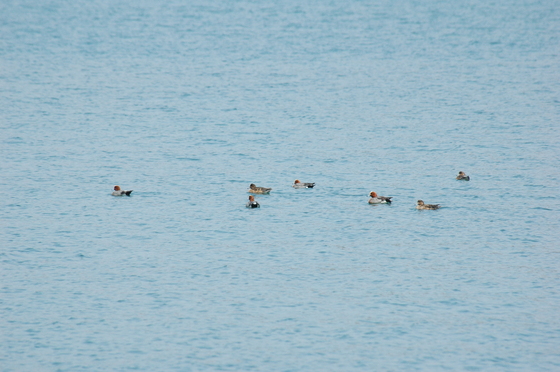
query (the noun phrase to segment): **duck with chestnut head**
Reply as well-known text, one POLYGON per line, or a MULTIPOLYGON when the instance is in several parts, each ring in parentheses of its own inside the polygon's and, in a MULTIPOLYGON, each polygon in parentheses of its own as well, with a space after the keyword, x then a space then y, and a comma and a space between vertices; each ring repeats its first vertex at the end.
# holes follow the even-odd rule
POLYGON ((296 179, 294 182, 293 187, 297 189, 302 188, 313 188, 315 185, 315 183, 308 183, 300 182, 300 181, 296 179))
POLYGON ((368 202, 370 204, 391 204, 392 200, 391 202, 392 197, 378 196, 376 192, 372 191, 369 193, 370 198, 368 202))
POLYGON ((246 205, 247 208, 259 208, 260 206, 258 202, 256 200, 255 202, 254 196, 250 195, 249 198, 249 200, 246 205))
POLYGON ((113 196, 123 196, 125 195, 129 197, 133 190, 121 190, 120 186, 116 185, 118 186, 114 186, 114 190, 112 193, 113 196))

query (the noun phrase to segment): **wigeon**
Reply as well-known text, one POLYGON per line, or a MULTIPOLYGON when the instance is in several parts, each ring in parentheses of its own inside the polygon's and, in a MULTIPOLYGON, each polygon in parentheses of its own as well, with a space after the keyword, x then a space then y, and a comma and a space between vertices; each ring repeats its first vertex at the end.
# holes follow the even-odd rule
POLYGON ((371 197, 368 202, 370 204, 390 204, 391 202, 392 197, 379 196, 373 191, 368 195, 371 197))
POLYGON ((256 201, 255 200, 253 195, 249 196, 249 200, 247 204, 246 205, 247 208, 259 208, 260 206, 258 202, 256 201))
POLYGON ((114 186, 114 190, 112 193, 113 196, 124 196, 122 195, 130 196, 133 190, 121 190, 120 186, 116 185, 118 186, 114 186))
POLYGON ((418 199, 416 209, 423 210, 435 210, 440 208, 440 205, 438 204, 425 204, 424 201, 418 199))
POLYGON ((269 194, 272 189, 271 188, 259 187, 258 187, 254 184, 250 184, 250 188, 249 188, 248 192, 256 194, 269 194))
POLYGON ((296 179, 294 182, 293 187, 296 188, 313 188, 315 185, 315 183, 306 183, 300 182, 300 181, 296 179))
POLYGON ((457 180, 461 180, 468 181, 470 180, 470 177, 466 175, 463 171, 460 171, 457 177, 456 178, 457 180))

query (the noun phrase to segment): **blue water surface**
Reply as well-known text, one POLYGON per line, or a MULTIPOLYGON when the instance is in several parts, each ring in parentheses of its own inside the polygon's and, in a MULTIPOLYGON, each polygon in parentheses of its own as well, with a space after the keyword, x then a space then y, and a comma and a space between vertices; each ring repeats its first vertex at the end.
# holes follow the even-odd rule
POLYGON ((25 0, 0 2, 0 343, 0 371, 560 371, 559 129, 560 109, 560 7, 553 0, 365 1, 268 1, 25 0), (274 189, 270 194, 256 196, 260 209, 245 209, 250 182, 274 189), (368 193, 394 197, 391 205, 368 205, 368 193), (416 200, 442 204, 438 211, 416 211, 416 200), (134 190, 131 197, 111 197, 113 185, 134 190), (314 189, 292 189, 294 179, 318 184, 314 189), (454 180, 460 170, 472 176, 468 183, 454 180))

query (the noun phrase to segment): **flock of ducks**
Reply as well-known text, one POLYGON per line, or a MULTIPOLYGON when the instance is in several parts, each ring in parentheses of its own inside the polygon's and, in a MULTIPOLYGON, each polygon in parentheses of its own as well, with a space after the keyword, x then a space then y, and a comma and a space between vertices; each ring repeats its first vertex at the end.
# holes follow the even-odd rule
MULTIPOLYGON (((392 197, 380 196, 372 190, 369 195, 370 197, 368 204, 391 204, 392 201, 392 197)), ((422 199, 417 201, 416 209, 423 210, 436 210, 440 208, 440 204, 426 204, 422 199)), ((254 184, 250 184, 248 192, 254 194, 269 194, 272 189, 264 187, 258 187, 254 184)), ((292 186, 297 189, 302 188, 313 188, 316 183, 306 183, 295 180, 292 186)), ((247 208, 259 208, 260 204, 255 200, 253 195, 249 195, 249 200, 246 205, 247 208)), ((471 178, 461 171, 456 178, 457 180, 468 181, 471 178)))
MULTIPOLYGON (((258 187, 254 184, 250 184, 248 192, 255 194, 269 194, 272 188, 258 187)), ((292 186, 297 189, 304 188, 313 188, 315 185, 315 183, 308 183, 300 182, 297 178, 292 186)), ((255 202, 254 196, 250 195, 249 200, 246 205, 247 208, 259 208, 260 204, 256 201, 255 202)))
MULTIPOLYGON (((392 197, 379 196, 376 192, 372 191, 369 193, 370 198, 368 202, 370 204, 391 204, 392 200, 392 197)), ((254 194, 270 194, 272 188, 258 187, 254 184, 250 184, 248 192, 254 194)), ((425 204, 423 200, 418 200, 417 202, 416 209, 423 210, 435 210, 440 208, 440 204, 425 204)), ((113 196, 130 196, 133 190, 123 190, 117 185, 112 193, 113 196)), ((316 183, 310 183, 300 182, 297 178, 292 186, 297 189, 306 188, 313 188, 316 183)), ((255 199, 253 195, 249 195, 249 200, 246 205, 247 208, 259 208, 260 204, 255 199)), ((470 177, 461 170, 455 179, 463 181, 469 181, 470 177)))

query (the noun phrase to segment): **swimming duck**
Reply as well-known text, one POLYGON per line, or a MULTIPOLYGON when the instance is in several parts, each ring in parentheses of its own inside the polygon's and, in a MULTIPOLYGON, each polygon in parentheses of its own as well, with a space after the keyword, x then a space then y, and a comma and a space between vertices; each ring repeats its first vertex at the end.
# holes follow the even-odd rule
POLYGON ((253 195, 249 196, 249 200, 247 204, 246 205, 247 208, 259 208, 260 206, 258 202, 256 201, 255 200, 253 195))
POLYGON ((254 184, 250 184, 250 188, 249 188, 248 192, 258 194, 269 194, 272 189, 271 188, 259 187, 258 187, 254 184))
POLYGON ((118 186, 114 186, 114 190, 112 193, 113 196, 124 196, 122 195, 130 196, 133 190, 121 190, 120 186, 116 185, 118 186))
POLYGON ((423 210, 435 210, 440 208, 440 205, 438 204, 425 204, 424 201, 418 199, 416 209, 423 210))
POLYGON ((313 188, 315 185, 315 183, 306 183, 300 182, 300 181, 296 179, 294 182, 293 187, 296 188, 313 188))
POLYGON ((391 202, 392 197, 379 196, 373 191, 368 195, 371 197, 368 202, 370 204, 390 204, 391 202))
POLYGON ((470 177, 466 175, 463 171, 460 171, 457 177, 456 178, 457 180, 461 180, 468 181, 470 180, 470 177))

